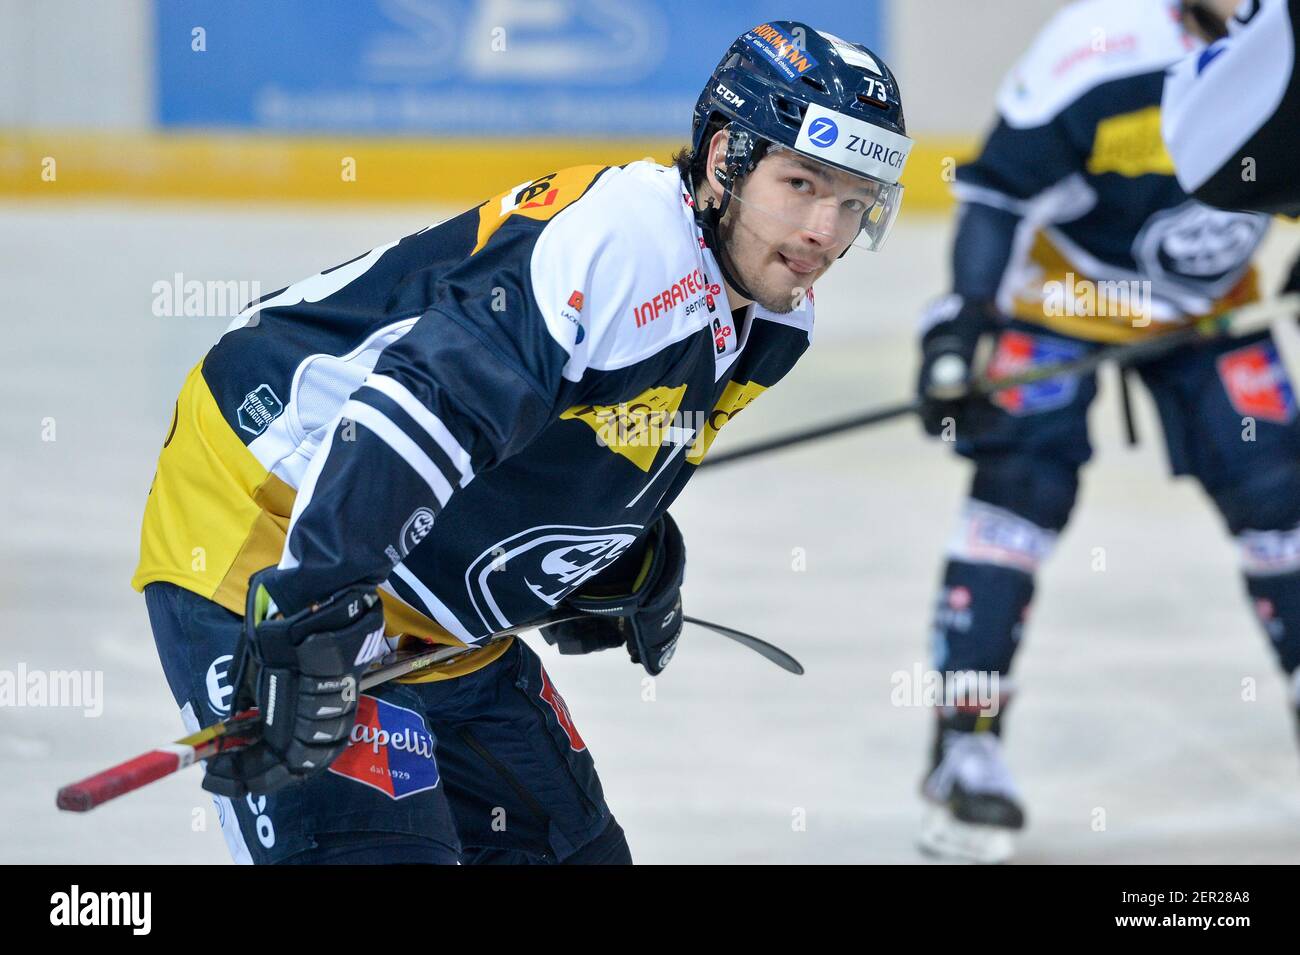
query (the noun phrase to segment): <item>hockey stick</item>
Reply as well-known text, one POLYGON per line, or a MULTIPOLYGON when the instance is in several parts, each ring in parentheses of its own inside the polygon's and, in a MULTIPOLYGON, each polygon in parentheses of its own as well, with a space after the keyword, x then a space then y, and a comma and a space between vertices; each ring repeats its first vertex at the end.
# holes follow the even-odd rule
MULTIPOLYGON (((1059 377, 1086 374, 1111 361, 1125 366, 1156 357, 1184 345, 1228 337, 1228 332, 1253 331, 1277 319, 1295 315, 1300 309, 1300 293, 1293 293, 1272 300, 1250 304, 1216 316, 1210 316, 1165 334, 1130 344, 1103 347, 1077 360, 1048 365, 993 380, 982 378, 975 382, 974 390, 983 395, 991 395, 1007 389, 1059 377)), ((781 436, 708 457, 700 464, 701 468, 714 467, 902 417, 920 411, 920 400, 911 400, 832 421, 810 429, 781 436)))
POLYGON ((756 652, 783 669, 796 675, 804 674, 804 668, 794 657, 772 644, 738 630, 690 616, 684 616, 684 621, 712 630, 720 635, 730 638, 756 652))
MULTIPOLYGON (((260 731, 260 714, 255 707, 206 728, 60 789, 55 800, 59 809, 74 812, 86 812, 112 799, 137 789, 212 756, 241 749, 256 742, 260 731)), ((442 646, 422 650, 394 651, 371 664, 358 682, 359 689, 363 691, 406 675, 433 667, 527 631, 583 618, 586 614, 562 612, 531 623, 498 631, 474 646, 442 646)), ((741 643, 790 672, 802 674, 804 669, 793 657, 773 645, 740 631, 685 615, 684 621, 713 631, 741 643)))

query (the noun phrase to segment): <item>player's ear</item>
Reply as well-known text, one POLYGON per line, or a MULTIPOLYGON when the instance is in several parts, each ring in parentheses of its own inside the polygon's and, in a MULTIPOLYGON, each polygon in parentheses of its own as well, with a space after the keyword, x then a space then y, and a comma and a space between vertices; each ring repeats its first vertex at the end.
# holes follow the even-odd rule
POLYGON ((723 189, 723 183, 716 174, 716 170, 723 170, 725 175, 728 134, 727 129, 719 129, 709 140, 705 164, 703 168, 707 191, 706 195, 714 197, 716 201, 720 202, 723 189))

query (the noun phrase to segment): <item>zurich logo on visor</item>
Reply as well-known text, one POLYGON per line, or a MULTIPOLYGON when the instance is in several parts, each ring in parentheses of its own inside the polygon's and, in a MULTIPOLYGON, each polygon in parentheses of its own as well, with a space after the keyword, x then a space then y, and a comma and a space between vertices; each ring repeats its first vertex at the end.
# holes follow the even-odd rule
POLYGON ((839 137, 839 130, 835 122, 826 118, 818 118, 811 123, 808 129, 808 139, 813 145, 824 148, 833 145, 839 137))

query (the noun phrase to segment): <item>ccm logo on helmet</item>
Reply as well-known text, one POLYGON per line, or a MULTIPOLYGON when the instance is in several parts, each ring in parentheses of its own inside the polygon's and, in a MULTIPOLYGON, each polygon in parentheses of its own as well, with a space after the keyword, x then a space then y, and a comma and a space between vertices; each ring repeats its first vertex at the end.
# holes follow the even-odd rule
POLYGON ((746 100, 721 83, 716 86, 714 93, 723 99, 723 101, 736 108, 742 107, 746 100))

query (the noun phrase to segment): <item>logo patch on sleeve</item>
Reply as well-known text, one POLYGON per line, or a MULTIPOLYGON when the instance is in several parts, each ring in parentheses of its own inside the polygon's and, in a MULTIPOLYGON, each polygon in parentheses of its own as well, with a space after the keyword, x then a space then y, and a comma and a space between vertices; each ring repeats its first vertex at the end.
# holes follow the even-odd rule
MULTIPOLYGON (((1013 330, 1006 330, 1000 336, 995 353, 989 365, 988 373, 990 380, 1022 373, 1038 367, 1071 361, 1082 356, 1086 346, 1077 343, 1037 336, 1013 330)), ((1069 404, 1077 394, 1078 376, 1066 376, 1005 389, 994 394, 990 400, 1012 415, 1035 414, 1063 407, 1069 404)))
POLYGON ((268 384, 262 384, 247 394, 237 413, 240 428, 255 435, 260 435, 270 423, 284 411, 284 405, 268 384))
POLYGON ((363 693, 358 700, 358 715, 346 750, 328 767, 330 772, 374 788, 395 800, 438 787, 440 778, 435 759, 435 741, 420 715, 414 711, 363 693))
POLYGON ((1296 415, 1295 397, 1284 366, 1273 342, 1266 340, 1226 353, 1218 358, 1217 365, 1220 377, 1232 406, 1240 415, 1262 419, 1281 424, 1289 423, 1296 415))

